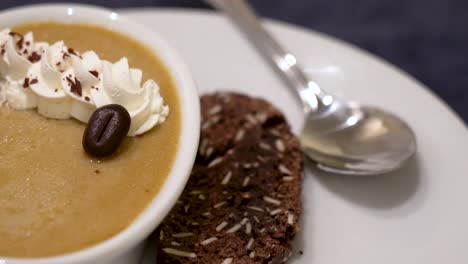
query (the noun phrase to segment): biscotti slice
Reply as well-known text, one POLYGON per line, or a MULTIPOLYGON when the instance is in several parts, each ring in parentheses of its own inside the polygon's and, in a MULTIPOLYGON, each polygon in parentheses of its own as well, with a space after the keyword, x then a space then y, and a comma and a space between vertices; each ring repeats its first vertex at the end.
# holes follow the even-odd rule
POLYGON ((303 159, 298 140, 292 133, 283 115, 269 103, 260 99, 232 93, 217 93, 201 97, 202 115, 202 127, 199 154, 190 179, 182 195, 174 208, 160 226, 158 240, 157 263, 204 263, 208 264, 285 263, 291 254, 290 241, 298 230, 297 222, 301 212, 300 197, 302 177, 303 159))

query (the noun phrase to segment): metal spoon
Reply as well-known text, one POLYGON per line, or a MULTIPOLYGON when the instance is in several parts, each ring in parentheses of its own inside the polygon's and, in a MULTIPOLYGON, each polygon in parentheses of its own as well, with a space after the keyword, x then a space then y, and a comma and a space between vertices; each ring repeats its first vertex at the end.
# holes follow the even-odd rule
POLYGON ((310 80, 299 67, 296 58, 290 53, 285 51, 280 45, 261 25, 251 7, 243 0, 206 0, 213 6, 227 14, 264 57, 278 72, 288 86, 296 92, 301 100, 306 120, 300 139, 303 150, 308 157, 316 162, 320 169, 336 173, 354 175, 375 175, 385 173, 400 168, 416 151, 416 142, 415 135, 407 124, 396 116, 377 108, 362 105, 335 97, 321 89, 318 84, 310 80))

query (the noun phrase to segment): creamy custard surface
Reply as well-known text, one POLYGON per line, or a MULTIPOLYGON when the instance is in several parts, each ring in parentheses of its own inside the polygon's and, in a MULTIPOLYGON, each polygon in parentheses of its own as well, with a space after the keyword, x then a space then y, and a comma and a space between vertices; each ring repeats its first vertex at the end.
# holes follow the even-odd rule
POLYGON ((126 228, 146 207, 159 191, 170 171, 176 156, 181 126, 181 116, 176 89, 168 71, 151 50, 129 37, 95 26, 80 24, 62 24, 50 22, 23 25, 13 29, 21 33, 32 31, 36 40, 52 43, 61 40, 79 52, 93 50, 103 59, 114 62, 123 57, 127 57, 131 67, 141 69, 143 73, 143 80, 154 79, 160 87, 161 94, 170 108, 170 115, 163 124, 138 137, 127 137, 117 152, 109 158, 99 160, 88 156, 84 151, 81 143, 85 124, 75 120, 52 120, 39 115, 35 110, 27 111, 18 111, 4 107, 0 107, 0 256, 17 257, 43 257, 65 254, 85 248, 110 238, 126 228))

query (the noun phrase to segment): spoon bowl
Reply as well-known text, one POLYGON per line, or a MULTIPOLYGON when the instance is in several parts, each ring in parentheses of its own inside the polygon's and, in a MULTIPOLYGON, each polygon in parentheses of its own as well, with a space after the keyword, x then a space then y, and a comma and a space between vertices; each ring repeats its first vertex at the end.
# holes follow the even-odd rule
POLYGON ((363 106, 353 103, 349 103, 345 106, 336 101, 328 109, 320 114, 312 113, 308 115, 300 137, 301 145, 305 154, 310 158, 315 161, 320 169, 334 173, 358 175, 374 175, 389 172, 401 167, 416 151, 416 142, 414 134, 408 125, 396 116, 383 110, 373 107, 363 106), (339 107, 343 107, 342 111, 349 112, 345 114, 340 113, 339 107))

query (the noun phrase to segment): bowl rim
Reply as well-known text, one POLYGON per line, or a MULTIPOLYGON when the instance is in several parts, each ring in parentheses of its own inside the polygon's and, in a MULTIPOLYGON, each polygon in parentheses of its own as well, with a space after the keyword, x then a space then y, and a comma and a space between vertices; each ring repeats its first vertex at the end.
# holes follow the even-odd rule
POLYGON ((69 23, 75 22, 96 25, 112 30, 131 37, 149 47, 168 69, 175 68, 175 71, 169 71, 176 87, 181 115, 181 126, 177 154, 170 172, 159 192, 145 209, 132 223, 113 237, 81 250, 56 256, 33 258, 20 258, 0 257, 0 262, 10 264, 69 264, 89 262, 101 258, 111 259, 127 253, 150 234, 170 211, 182 192, 188 180, 197 153, 200 129, 200 104, 195 82, 187 65, 177 51, 158 33, 146 26, 124 17, 112 10, 96 6, 84 4, 69 4, 57 3, 55 4, 39 4, 22 6, 9 9, 0 12, 0 27, 9 27, 30 22, 53 21, 69 23))

